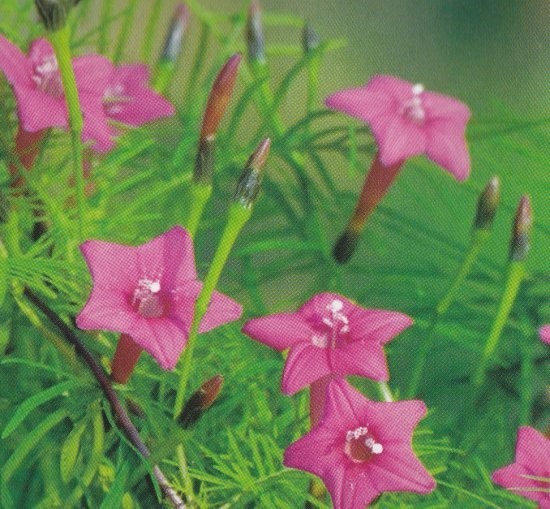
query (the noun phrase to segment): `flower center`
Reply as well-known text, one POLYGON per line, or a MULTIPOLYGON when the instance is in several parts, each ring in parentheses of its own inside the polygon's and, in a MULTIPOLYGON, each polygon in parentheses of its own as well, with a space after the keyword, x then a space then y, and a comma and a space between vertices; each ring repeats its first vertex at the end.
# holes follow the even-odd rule
POLYGON ((346 435, 345 452, 352 461, 359 463, 370 460, 372 456, 380 454, 383 452, 383 448, 382 444, 376 442, 375 438, 368 432, 368 428, 366 427, 359 427, 353 430, 348 431, 346 435))
POLYGON ((419 124, 423 124, 425 120, 426 114, 424 107, 423 107, 421 95, 424 91, 424 88, 422 84, 416 84, 411 88, 412 96, 409 100, 402 103, 400 113, 403 117, 407 118, 412 121, 419 124))
POLYGON ((125 94, 127 93, 126 87, 121 83, 117 83, 108 87, 105 91, 103 97, 103 104, 106 115, 116 115, 122 111, 122 103, 126 102, 130 102, 132 98, 125 94))
POLYGON ((134 291, 132 301, 132 305, 139 315, 148 318, 157 318, 163 316, 165 313, 165 304, 161 294, 161 285, 158 279, 153 280, 145 278, 139 280, 137 287, 134 291))
POLYGON ((344 306, 342 301, 335 299, 326 306, 327 313, 319 319, 321 321, 316 324, 317 333, 312 336, 311 343, 315 346, 321 348, 337 348, 337 342, 343 338, 343 336, 349 332, 349 320, 347 316, 341 312, 344 306))
POLYGON ((55 97, 63 97, 63 88, 61 78, 58 69, 58 63, 56 58, 53 54, 44 58, 39 64, 35 65, 31 79, 39 90, 55 97))

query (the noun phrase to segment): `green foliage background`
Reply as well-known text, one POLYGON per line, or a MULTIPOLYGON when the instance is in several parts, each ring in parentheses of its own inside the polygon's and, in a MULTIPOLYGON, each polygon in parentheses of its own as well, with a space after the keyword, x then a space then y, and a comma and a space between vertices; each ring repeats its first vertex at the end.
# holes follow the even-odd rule
MULTIPOLYGON (((512 460, 517 426, 527 424, 546 430, 549 424, 549 353, 537 336, 537 327, 550 321, 549 123, 548 104, 541 104, 537 118, 519 117, 498 103, 472 119, 467 132, 473 162, 471 179, 461 185, 423 158, 411 160, 369 224, 352 263, 340 268, 331 259, 330 248, 351 212, 375 147, 367 127, 323 108, 321 96, 310 102, 295 99, 331 84, 331 68, 317 63, 328 53, 341 51, 342 40, 326 40, 313 54, 304 55, 299 42, 304 20, 292 13, 264 12, 268 34, 287 33, 286 44, 267 42, 274 102, 271 108, 258 108, 253 99, 266 81, 255 79, 245 64, 240 70, 238 88, 218 139, 215 190, 196 239, 198 273, 204 276, 225 222, 224 214, 242 165, 261 137, 272 136, 273 145, 261 195, 252 219, 239 238, 219 288, 244 304, 245 318, 296 308, 317 291, 334 290, 365 306, 398 310, 413 316, 416 325, 387 345, 392 390, 398 395, 406 391, 415 354, 425 337, 425 326, 466 253, 477 196, 492 174, 501 176, 502 200, 491 237, 451 310, 439 325, 419 394, 431 411, 415 435, 414 448, 438 482, 438 490, 426 497, 386 494, 373 506, 381 508, 414 507, 534 507, 529 502, 492 485, 490 472, 512 460), (530 194, 535 217, 527 275, 506 326, 484 390, 483 406, 470 411, 468 377, 475 367, 495 315, 505 280, 511 220, 521 194, 530 194), (293 163, 290 152, 303 156, 305 166, 293 163), (280 120, 284 128, 278 135, 273 125, 280 120)), ((0 84, 0 177, 4 209, 18 212, 6 214, 1 233, 7 256, 0 256, 0 430, 0 502, 3 507, 154 507, 158 503, 146 465, 119 431, 98 387, 62 339, 21 294, 23 284, 40 293, 66 320, 79 311, 90 290, 90 279, 77 251, 75 211, 66 206, 74 191, 66 185, 71 173, 68 134, 51 133, 27 183, 28 197, 17 196, 8 188, 12 141, 17 126, 12 92, 3 78, 0 84), (36 244, 29 241, 35 205, 52 226, 36 244)), ((129 385, 117 390, 138 403, 144 415, 133 417, 143 437, 175 486, 192 496, 199 507, 301 507, 307 498, 318 507, 330 507, 308 497, 308 474, 285 469, 281 463, 284 448, 307 430, 307 394, 285 398, 278 389, 283 357, 240 334, 241 321, 201 336, 190 387, 219 372, 226 378, 222 397, 193 430, 183 432, 170 417, 178 374, 161 372, 154 362, 144 355, 129 385), (178 463, 173 447, 180 439, 185 445, 186 464, 178 463)), ((93 174, 97 184, 87 224, 87 237, 137 244, 183 221, 202 110, 213 78, 228 55, 245 49, 246 5, 235 6, 228 15, 189 0, 193 18, 185 49, 169 96, 178 108, 177 118, 124 133, 114 151, 94 163, 93 174)), ((131 54, 124 31, 127 3, 82 1, 75 13, 74 53, 102 50, 112 58, 131 54)), ((8 0, 0 8, 0 32, 24 49, 33 38, 44 35, 31 1, 8 0)), ((152 65, 160 35, 146 37, 169 13, 165 3, 151 0, 143 9, 145 35, 137 56, 152 65)), ((114 334, 81 335, 107 369, 113 350, 114 334)), ((376 398, 376 390, 366 381, 354 380, 365 393, 376 398)), ((366 69, 364 79, 382 69, 366 69)))

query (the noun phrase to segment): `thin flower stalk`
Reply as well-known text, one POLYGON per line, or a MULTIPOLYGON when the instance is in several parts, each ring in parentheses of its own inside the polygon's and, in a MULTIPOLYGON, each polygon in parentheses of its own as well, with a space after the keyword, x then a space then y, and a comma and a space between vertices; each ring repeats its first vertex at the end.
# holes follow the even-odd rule
POLYGON ((270 147, 270 141, 268 137, 262 141, 247 163, 236 189, 232 203, 229 208, 227 222, 202 288, 196 303, 187 346, 183 356, 183 363, 173 413, 175 418, 181 414, 185 393, 190 376, 193 353, 201 321, 208 308, 210 300, 232 248, 240 232, 252 215, 252 207, 258 193, 261 182, 261 172, 268 156, 270 147))
POLYGON ((506 324, 526 272, 525 261, 529 248, 529 239, 532 222, 532 214, 530 202, 528 196, 524 196, 520 201, 514 223, 510 249, 508 273, 503 294, 489 335, 482 352, 478 366, 472 377, 472 384, 477 391, 485 382, 486 371, 492 355, 496 352, 501 334, 506 324))
POLYGON ((177 61, 181 52, 185 35, 189 22, 190 13, 187 7, 184 3, 179 3, 176 7, 165 39, 163 49, 156 68, 153 83, 153 89, 159 93, 163 94, 166 90, 172 79, 176 66, 177 61))
POLYGON ((71 60, 70 37, 70 26, 67 22, 61 29, 48 33, 48 38, 54 49, 58 63, 68 111, 68 115, 71 134, 71 139, 73 163, 73 170, 76 187, 76 198, 78 218, 78 236, 81 241, 84 239, 85 209, 86 205, 85 190, 85 182, 83 172, 83 149, 81 141, 83 126, 83 118, 81 110, 75 76, 71 60))
POLYGON ((474 220, 470 244, 462 262, 446 292, 436 305, 435 310, 426 328, 425 336, 415 360, 406 396, 410 398, 416 395, 422 376, 427 358, 433 346, 435 338, 434 334, 438 323, 444 317, 454 301, 479 256, 482 248, 486 241, 490 237, 493 223, 500 199, 500 182, 497 176, 493 176, 480 195, 478 200, 476 216, 474 220))

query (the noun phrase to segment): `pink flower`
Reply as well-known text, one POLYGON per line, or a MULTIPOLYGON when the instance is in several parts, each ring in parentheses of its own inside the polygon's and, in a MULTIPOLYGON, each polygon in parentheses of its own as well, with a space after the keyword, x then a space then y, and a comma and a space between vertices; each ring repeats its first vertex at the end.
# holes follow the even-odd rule
POLYGON ((106 152, 114 147, 113 138, 118 132, 110 125, 109 120, 133 126, 140 126, 151 121, 174 115, 175 110, 172 104, 163 97, 155 92, 148 86, 149 78, 149 71, 146 65, 140 64, 129 64, 116 67, 111 64, 107 72, 107 84, 102 94, 102 101, 96 105, 90 112, 89 122, 85 125, 83 136, 84 140, 92 140, 96 142, 93 148, 100 152, 106 152))
MULTIPOLYGON (((81 249, 93 279, 93 289, 86 304, 75 320, 80 329, 106 330, 123 333, 131 337, 135 343, 152 355, 164 370, 174 369, 187 340, 193 316, 195 302, 202 286, 196 275, 192 241, 186 230, 177 226, 148 242, 136 247, 94 240, 83 242, 81 249)), ((243 308, 236 302, 224 295, 214 292, 209 308, 201 323, 199 332, 206 332, 216 327, 239 318, 243 308)))
POLYGON ((525 426, 518 429, 515 457, 515 462, 493 472, 492 479, 495 483, 522 496, 538 502, 541 509, 550 509, 550 440, 533 428, 525 426))
POLYGON ((322 479, 331 495, 335 509, 363 509, 379 495, 384 492, 409 491, 425 494, 435 489, 435 481, 414 454, 411 443, 413 430, 427 412, 423 401, 379 402, 370 401, 344 381, 333 381, 328 384, 324 414, 319 424, 303 437, 289 446, 285 452, 284 465, 313 473, 322 479))
POLYGON ((243 326, 243 332, 256 340, 278 350, 290 348, 283 374, 282 391, 288 394, 292 394, 326 375, 334 374, 338 376, 353 375, 363 376, 384 382, 389 376, 382 345, 389 341, 396 335, 412 324, 412 319, 406 315, 398 312, 361 308, 340 295, 331 293, 321 293, 315 296, 294 313, 279 313, 251 320, 243 326))
MULTIPOLYGON (((22 130, 29 132, 35 132, 52 127, 67 129, 68 125, 68 117, 61 79, 56 58, 52 47, 46 39, 36 39, 31 45, 27 56, 16 46, 0 34, 0 68, 12 86, 17 100, 18 114, 22 130)), ((107 59, 99 55, 89 55, 75 58, 73 64, 79 95, 85 119, 88 107, 101 104, 103 93, 108 84, 108 77, 105 73, 105 67, 111 65, 107 59)))
POLYGON ((470 159, 465 137, 465 129, 470 116, 470 110, 465 104, 453 98, 437 93, 425 91, 422 85, 410 83, 390 76, 381 75, 373 77, 364 87, 343 90, 328 96, 325 102, 328 107, 347 113, 369 124, 379 149, 379 156, 382 164, 387 167, 399 164, 413 156, 424 154, 430 159, 450 172, 459 180, 464 180, 469 175, 470 159))
POLYGON ((539 334, 542 341, 548 344, 550 344, 550 324, 549 324, 542 326, 539 330, 539 334))

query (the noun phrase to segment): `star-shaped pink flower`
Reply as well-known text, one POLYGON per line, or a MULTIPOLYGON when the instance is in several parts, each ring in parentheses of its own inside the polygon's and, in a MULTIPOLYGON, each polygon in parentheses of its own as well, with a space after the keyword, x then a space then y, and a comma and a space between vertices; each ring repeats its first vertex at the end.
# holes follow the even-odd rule
POLYGON ((90 121, 85 126, 83 136, 85 141, 91 140, 95 142, 94 149, 99 152, 105 152, 111 150, 114 145, 113 139, 117 134, 117 130, 110 124, 110 120, 135 127, 162 118, 171 116, 175 114, 175 110, 172 104, 149 87, 149 70, 147 66, 142 64, 125 64, 117 67, 111 64, 107 72, 107 85, 104 89, 101 102, 95 104, 96 107, 90 110, 90 121))
POLYGON ((492 479, 495 483, 522 496, 538 502, 541 509, 550 509, 550 440, 533 428, 525 426, 518 429, 515 457, 515 462, 493 472, 492 479))
POLYGON ((466 125, 471 115, 468 107, 459 100, 437 93, 425 91, 422 85, 410 83, 391 76, 380 75, 374 77, 363 87, 342 90, 327 97, 325 102, 328 107, 344 112, 369 124, 379 149, 379 156, 383 166, 388 167, 402 163, 410 157, 422 154, 454 175, 457 180, 467 179, 470 167, 470 158, 465 137, 466 125))
MULTIPOLYGON (((174 368, 186 343, 191 326, 195 303, 202 286, 196 275, 192 240, 185 229, 176 226, 148 242, 135 247, 100 241, 90 240, 83 243, 81 249, 92 276, 93 288, 86 304, 75 320, 80 329, 105 330, 123 333, 131 337, 135 343, 152 355, 163 369, 169 370, 174 368)), ((209 308, 200 325, 199 332, 206 332, 216 327, 239 318, 242 312, 242 306, 222 293, 214 292, 209 308)))
POLYGON ((343 296, 332 293, 321 293, 315 296, 294 313, 279 313, 251 320, 244 325, 243 332, 252 338, 278 350, 291 349, 286 360, 282 382, 282 391, 291 395, 306 386, 328 375, 344 376, 353 375, 365 376, 378 381, 386 381, 389 377, 386 361, 382 346, 403 330, 412 324, 412 319, 406 315, 398 312, 363 308, 354 304, 343 296))
MULTIPOLYGON (((0 34, 0 68, 12 86, 17 100, 18 114, 22 130, 29 132, 35 132, 52 127, 68 128, 68 116, 61 79, 54 51, 47 39, 36 39, 31 45, 27 56, 16 46, 0 34)), ((73 66, 85 122, 90 108, 94 109, 101 104, 104 91, 108 84, 108 76, 104 70, 111 65, 105 57, 98 55, 87 55, 73 59, 73 66)))
POLYGON ((287 448, 284 457, 284 465, 316 474, 323 480, 331 496, 335 509, 363 509, 378 496, 385 492, 410 491, 425 494, 431 492, 435 487, 436 483, 414 454, 412 447, 412 431, 427 412, 423 401, 379 402, 370 401, 343 380, 332 380, 327 389, 325 409, 322 419, 310 432, 287 448))
POLYGON ((550 344, 550 324, 549 324, 542 326, 539 330, 539 334, 542 341, 548 344, 550 344))

